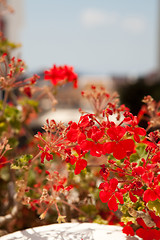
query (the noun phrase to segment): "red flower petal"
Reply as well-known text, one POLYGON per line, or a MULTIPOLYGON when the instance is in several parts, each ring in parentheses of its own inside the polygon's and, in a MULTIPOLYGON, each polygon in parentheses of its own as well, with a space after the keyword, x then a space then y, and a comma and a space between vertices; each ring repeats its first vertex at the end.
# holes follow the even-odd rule
POLYGON ((5 166, 5 165, 7 161, 6 157, 2 156, 0 159, 0 169, 5 166))
POLYGON ((115 195, 118 200, 120 203, 120 204, 124 204, 123 195, 121 192, 116 192, 115 195))
POLYGON ((128 236, 131 235, 129 236, 134 236, 135 235, 134 232, 133 228, 130 226, 125 226, 122 231, 124 233, 128 236))
POLYGON ((126 129, 125 128, 121 126, 116 126, 118 127, 114 126, 112 127, 107 130, 107 134, 110 136, 111 140, 115 140, 118 141, 123 137, 126 132, 126 129))
POLYGON ((47 152, 45 152, 45 156, 48 162, 49 161, 53 159, 53 155, 47 152))
POLYGON ((80 143, 84 140, 86 139, 86 135, 84 133, 80 132, 78 136, 78 141, 77 139, 78 143, 80 143))
POLYGON ((102 154, 102 149, 103 145, 99 143, 96 143, 92 142, 92 147, 90 151, 90 153, 93 157, 94 156, 100 157, 102 154))
POLYGON ((139 135, 144 136, 146 135, 146 130, 144 128, 138 127, 135 129, 135 133, 139 135))
POLYGON ((75 175, 79 174, 87 165, 87 161, 83 159, 79 159, 76 163, 75 172, 74 170, 75 175))
POLYGON ((126 151, 127 152, 133 152, 135 144, 133 140, 131 139, 125 139, 122 141, 120 142, 122 143, 124 148, 126 151))
POLYGON ((109 200, 108 202, 108 206, 110 210, 117 211, 118 210, 118 206, 117 201, 115 196, 113 195, 109 200))
POLYGON ((134 167, 132 171, 132 173, 133 173, 140 176, 145 172, 145 169, 141 166, 137 166, 139 167, 134 167))
POLYGON ((44 163, 45 154, 46 153, 42 152, 41 157, 41 163, 44 163))
POLYGON ((67 139, 72 142, 76 142, 78 137, 78 133, 79 131, 80 130, 71 128, 67 133, 67 139))
POLYGON ((126 151, 126 150, 123 145, 123 141, 119 141, 121 142, 117 143, 115 148, 113 152, 113 156, 117 159, 119 160, 125 158, 127 154, 126 151))
POLYGON ((146 229, 140 228, 136 231, 136 235, 140 237, 144 240, 159 240, 160 238, 160 231, 159 231, 155 229, 146 229))
POLYGON ((143 199, 147 204, 149 201, 155 201, 158 197, 156 193, 152 190, 151 189, 148 189, 144 192, 143 199))
POLYGON ((114 192, 116 189, 118 184, 118 180, 116 178, 112 178, 110 181, 110 189, 114 192))
POLYGON ((103 190, 101 192, 100 190, 99 196, 101 200, 103 203, 107 203, 112 194, 109 192, 107 192, 103 190))
POLYGON ((140 138, 139 135, 135 133, 134 136, 134 140, 139 143, 140 142, 140 138))
POLYGON ((108 143, 104 143, 103 146, 103 152, 104 156, 105 154, 109 154, 113 152, 115 148, 116 144, 116 142, 106 142, 108 143))
POLYGON ((129 192, 129 196, 132 202, 135 202, 133 203, 137 202, 138 198, 137 200, 137 197, 132 194, 132 192, 129 192))

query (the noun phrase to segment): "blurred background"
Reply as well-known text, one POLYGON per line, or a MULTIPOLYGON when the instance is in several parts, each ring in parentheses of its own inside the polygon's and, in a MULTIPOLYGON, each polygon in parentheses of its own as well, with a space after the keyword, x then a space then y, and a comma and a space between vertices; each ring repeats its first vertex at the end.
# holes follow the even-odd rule
MULTIPOLYGON (((91 0, 83 0, 79 1, 69 0, 63 0, 59 1, 55 0, 7 0, 12 7, 16 11, 12 14, 7 14, 1 18, 1 28, 10 41, 23 44, 17 52, 12 53, 25 60, 28 67, 26 73, 29 75, 36 73, 40 75, 42 80, 44 70, 51 68, 54 64, 61 65, 65 64, 72 65, 79 76, 79 89, 75 91, 71 86, 67 86, 61 89, 59 93, 59 103, 58 107, 59 111, 66 109, 66 110, 86 106, 80 99, 80 91, 90 83, 104 84, 109 92, 116 90, 120 93, 121 102, 126 104, 135 115, 139 110, 141 105, 141 101, 144 95, 151 94, 156 100, 160 100, 160 79, 159 75, 160 69, 160 0, 136 0, 132 1, 124 0, 91 0)), ((49 114, 50 110, 50 106, 45 100, 42 104, 45 112, 45 116, 41 116, 40 123, 35 123, 42 125, 44 120, 49 114)), ((66 112, 64 121, 68 121, 67 116, 77 117, 76 113, 66 112)), ((62 114, 57 112, 54 114, 58 121, 62 114)))
MULTIPOLYGON (((117 91, 120 95, 120 101, 130 108, 133 114, 137 114, 142 106, 141 101, 145 95, 149 94, 158 101, 160 100, 160 0, 88 0, 79 0, 81 1, 70 0, 7 0, 7 4, 13 8, 15 12, 2 14, 5 0, 0 0, 0 32, 3 32, 10 42, 23 44, 20 48, 13 50, 12 55, 22 58, 26 62, 27 66, 26 72, 24 77, 29 77, 37 73, 40 77, 38 84, 42 86, 49 83, 44 80, 44 71, 50 69, 54 64, 59 65, 65 65, 73 66, 79 77, 79 88, 74 90, 72 84, 67 84, 59 89, 57 95, 58 103, 53 113, 50 101, 45 97, 40 103, 42 111, 37 119, 32 121, 31 126, 35 132, 39 131, 47 119, 53 119, 67 123, 71 120, 76 122, 79 118, 80 114, 76 109, 81 108, 88 111, 89 106, 81 97, 81 90, 87 89, 90 84, 102 85, 103 84, 110 93, 117 91)), ((9 233, 17 229, 21 229, 37 225, 46 224, 45 220, 42 222, 38 217, 35 212, 27 210, 24 206, 17 219, 13 219, 7 226, 9 233)), ((53 224, 53 217, 48 221, 53 224)), ((54 218, 58 215, 54 214, 54 218)))

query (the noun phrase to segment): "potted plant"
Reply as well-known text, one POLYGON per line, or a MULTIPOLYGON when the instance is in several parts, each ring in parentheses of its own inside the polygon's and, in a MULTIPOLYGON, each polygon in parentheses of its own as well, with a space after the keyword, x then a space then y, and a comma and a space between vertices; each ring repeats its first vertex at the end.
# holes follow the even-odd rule
MULTIPOLYGON (((34 136, 29 124, 33 119, 39 116, 40 99, 47 96, 54 107, 57 102, 56 93, 60 87, 73 82, 73 87, 77 88, 77 75, 72 67, 54 65, 51 69, 44 71, 44 81, 50 81, 48 85, 40 87, 37 83, 39 79, 38 74, 28 78, 22 78, 25 67, 24 61, 9 56, 10 45, 1 34, 2 52, 0 58, 0 86, 2 93, 2 98, 0 102, 0 178, 1 182, 0 207, 2 214, 0 218, 0 226, 4 227, 8 223, 14 219, 17 214, 21 212, 23 217, 24 210, 22 204, 26 205, 32 211, 38 213, 44 224, 47 223, 42 219, 47 219, 48 223, 55 222, 62 223, 66 221, 89 222, 108 224, 121 224, 123 233, 132 236, 136 235, 143 239, 160 239, 160 134, 158 128, 160 120, 159 103, 155 102, 149 95, 144 98, 145 107, 139 112, 138 116, 134 116, 127 107, 119 103, 118 93, 108 94, 104 87, 91 86, 91 88, 82 92, 82 96, 90 102, 92 109, 90 113, 80 109, 81 115, 78 122, 71 121, 66 125, 53 119, 47 119, 41 130, 34 136), (144 115, 148 118, 148 125, 147 129, 140 127, 139 122, 144 115), (25 136, 25 143, 21 143, 25 136)), ((11 223, 12 229, 15 222, 11 223)))

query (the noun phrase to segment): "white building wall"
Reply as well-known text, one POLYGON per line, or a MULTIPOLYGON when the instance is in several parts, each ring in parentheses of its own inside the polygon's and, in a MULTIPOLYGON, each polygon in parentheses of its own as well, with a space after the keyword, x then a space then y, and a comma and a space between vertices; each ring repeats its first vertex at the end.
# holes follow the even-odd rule
MULTIPOLYGON (((24 0, 8 0, 8 5, 10 5, 14 10, 14 12, 12 13, 7 12, 5 16, 6 26, 5 34, 8 40, 14 43, 18 43, 17 44, 21 43, 21 32, 24 25, 24 0)), ((19 58, 21 54, 21 48, 18 49, 13 51, 13 55, 18 55, 19 58)))

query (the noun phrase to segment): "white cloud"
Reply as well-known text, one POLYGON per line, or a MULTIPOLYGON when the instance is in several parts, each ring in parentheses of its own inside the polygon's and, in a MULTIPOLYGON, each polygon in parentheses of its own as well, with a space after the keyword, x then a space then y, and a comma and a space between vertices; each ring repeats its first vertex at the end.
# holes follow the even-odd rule
POLYGON ((146 29, 147 26, 146 19, 141 16, 123 16, 115 12, 109 12, 105 11, 102 9, 85 9, 81 14, 81 23, 86 27, 93 27, 91 28, 102 26, 115 26, 118 28, 126 31, 126 33, 133 34, 135 35, 143 33, 146 29))
POLYGON ((117 14, 113 13, 107 13, 106 11, 94 9, 87 9, 83 11, 81 15, 81 21, 84 26, 89 27, 103 26, 112 25, 117 22, 117 14))
POLYGON ((146 28, 146 24, 147 26, 145 19, 141 17, 125 17, 122 21, 122 28, 124 29, 128 32, 134 34, 139 34, 144 32, 146 28))

